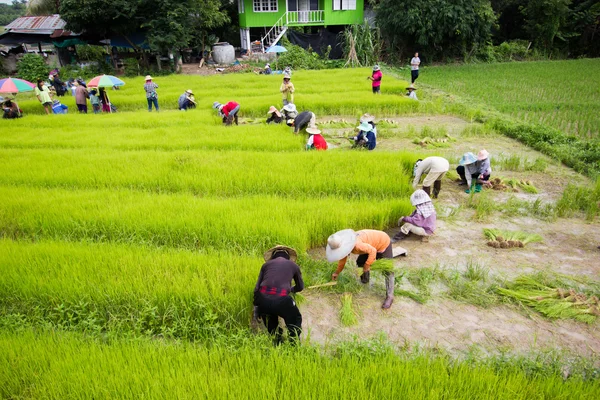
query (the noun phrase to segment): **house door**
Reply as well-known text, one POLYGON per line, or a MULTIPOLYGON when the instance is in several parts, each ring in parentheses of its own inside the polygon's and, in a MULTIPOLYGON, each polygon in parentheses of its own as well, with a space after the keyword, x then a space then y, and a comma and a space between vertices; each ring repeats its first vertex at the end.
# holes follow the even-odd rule
POLYGON ((315 11, 319 9, 319 0, 288 0, 288 11, 298 12, 298 22, 303 22, 305 23, 310 22, 310 11, 315 11))

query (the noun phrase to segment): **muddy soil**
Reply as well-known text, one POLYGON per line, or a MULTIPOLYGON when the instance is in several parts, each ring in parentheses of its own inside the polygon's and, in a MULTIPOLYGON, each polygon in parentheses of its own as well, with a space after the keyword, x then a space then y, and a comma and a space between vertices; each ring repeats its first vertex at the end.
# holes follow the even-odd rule
MULTIPOLYGON (((424 305, 403 297, 397 297, 391 309, 383 312, 380 307, 385 294, 379 283, 356 294, 354 303, 360 315, 358 325, 351 327, 342 327, 339 321, 340 295, 321 290, 304 292, 307 302, 301 305, 305 332, 311 341, 322 343, 340 340, 355 335, 367 338, 382 332, 399 346, 423 345, 456 353, 466 352, 477 346, 486 353, 505 351, 523 352, 552 348, 587 357, 600 355, 600 322, 590 325, 570 320, 551 321, 532 311, 508 305, 483 308, 455 301, 438 294, 424 305)), ((478 222, 473 219, 474 211, 466 205, 468 196, 463 187, 446 176, 440 197, 435 203, 438 214, 437 231, 427 244, 412 238, 396 243, 408 250, 408 256, 396 259, 397 266, 415 268, 437 266, 441 268, 464 269, 469 261, 488 267, 492 276, 511 278, 521 274, 545 270, 600 280, 600 225, 597 221, 586 221, 583 216, 546 220, 532 216, 507 217, 496 211, 488 219, 478 222), (531 243, 522 249, 495 249, 486 245, 483 228, 517 230, 540 234, 545 240, 541 243, 531 243), (447 216, 455 208, 453 215, 447 216)), ((436 154, 448 157, 453 170, 461 154, 486 148, 492 156, 493 176, 531 180, 538 189, 539 194, 517 193, 489 190, 485 193, 500 205, 512 196, 529 201, 553 202, 559 199, 568 183, 590 184, 588 179, 514 140, 491 133, 480 136, 461 132, 475 125, 457 118, 446 116, 413 116, 387 119, 396 123, 397 127, 382 129, 376 150, 407 150, 426 156, 436 154), (542 157, 548 165, 544 172, 502 170, 494 161, 515 155, 532 161, 542 157), (412 142, 424 127, 445 129, 453 139, 440 147, 428 148, 412 142)), ((335 142, 335 137, 352 128, 328 128, 323 124, 324 134, 343 150, 351 146, 342 140, 335 142)), ((311 251, 313 257, 324 258, 324 248, 311 251)), ((352 118, 332 118, 328 121, 352 121, 352 118)), ((391 236, 398 232, 398 227, 387 231, 391 236)))

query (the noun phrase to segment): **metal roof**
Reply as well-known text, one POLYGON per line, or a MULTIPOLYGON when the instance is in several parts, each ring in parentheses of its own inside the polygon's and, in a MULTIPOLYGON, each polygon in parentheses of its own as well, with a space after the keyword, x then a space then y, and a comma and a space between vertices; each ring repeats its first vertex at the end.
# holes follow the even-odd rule
POLYGON ((5 26, 5 30, 17 33, 22 33, 45 34, 51 35, 57 30, 63 30, 66 24, 66 22, 60 18, 60 15, 54 14, 55 15, 41 16, 27 16, 18 18, 5 26))

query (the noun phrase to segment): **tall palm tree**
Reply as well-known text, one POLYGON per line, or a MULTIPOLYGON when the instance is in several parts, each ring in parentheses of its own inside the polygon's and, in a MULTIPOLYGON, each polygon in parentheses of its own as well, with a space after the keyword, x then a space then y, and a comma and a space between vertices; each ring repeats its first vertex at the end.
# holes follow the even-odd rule
POLYGON ((28 4, 27 11, 27 15, 33 16, 40 15, 45 15, 56 14, 59 12, 60 0, 30 0, 28 4))

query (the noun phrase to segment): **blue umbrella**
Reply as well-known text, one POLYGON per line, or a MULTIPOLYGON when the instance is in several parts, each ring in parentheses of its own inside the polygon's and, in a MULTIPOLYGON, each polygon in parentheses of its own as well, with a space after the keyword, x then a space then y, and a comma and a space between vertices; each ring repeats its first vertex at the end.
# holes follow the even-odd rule
MULTIPOLYGON (((266 53, 278 53, 287 52, 287 50, 285 47, 278 45, 274 45, 268 48, 267 47, 266 53)), ((277 64, 278 60, 277 59, 277 54, 276 57, 276 70, 277 68, 277 64)))

